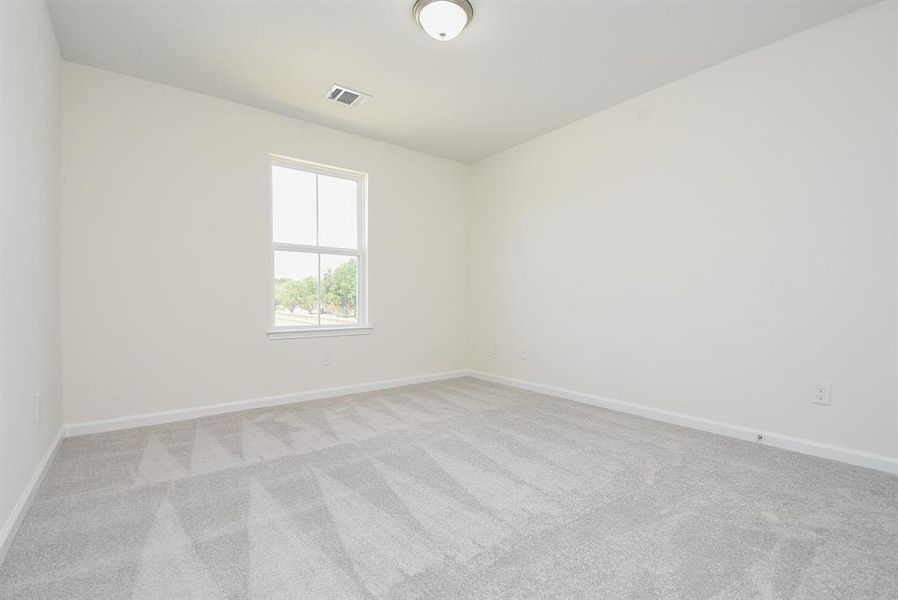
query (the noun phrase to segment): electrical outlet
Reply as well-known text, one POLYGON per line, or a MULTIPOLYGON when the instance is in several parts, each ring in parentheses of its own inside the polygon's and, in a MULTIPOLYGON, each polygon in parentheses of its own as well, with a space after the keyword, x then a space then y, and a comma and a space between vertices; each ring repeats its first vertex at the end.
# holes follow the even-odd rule
POLYGON ((816 382, 815 387, 814 396, 812 402, 813 404, 831 406, 831 383, 825 382, 816 382))
POLYGON ((497 356, 499 355, 499 349, 498 344, 494 343, 492 346, 492 355, 497 356))
POLYGON ((41 394, 36 394, 35 398, 36 402, 36 419, 39 423, 42 418, 42 399, 41 394))
POLYGON ((320 363, 322 367, 326 367, 331 365, 331 362, 329 353, 325 352, 324 351, 321 355, 320 363))
POLYGON ((529 348, 525 346, 521 348, 520 356, 520 360, 524 361, 528 360, 529 354, 529 348))

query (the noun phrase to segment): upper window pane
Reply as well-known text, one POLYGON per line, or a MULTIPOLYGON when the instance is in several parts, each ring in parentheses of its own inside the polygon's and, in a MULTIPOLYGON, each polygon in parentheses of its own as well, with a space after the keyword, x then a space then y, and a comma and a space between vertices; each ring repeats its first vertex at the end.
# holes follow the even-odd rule
POLYGON ((273 165, 271 174, 272 178, 272 196, 273 242, 313 245, 317 244, 316 235, 316 174, 300 170, 273 165))
POLYGON ((322 175, 318 175, 318 200, 319 222, 318 229, 319 245, 323 246, 354 249, 358 247, 358 228, 357 224, 358 210, 357 182, 352 180, 322 175))

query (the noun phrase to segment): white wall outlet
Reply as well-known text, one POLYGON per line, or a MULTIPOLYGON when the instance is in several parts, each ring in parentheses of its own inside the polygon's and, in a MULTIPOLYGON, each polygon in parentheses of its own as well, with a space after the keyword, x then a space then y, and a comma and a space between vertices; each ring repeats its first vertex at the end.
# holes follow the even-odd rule
POLYGON ((325 367, 332 365, 331 364, 330 354, 327 352, 323 352, 322 354, 321 352, 320 363, 322 367, 325 367))
POLYGON ((831 383, 825 382, 815 382, 814 396, 812 402, 813 404, 831 406, 831 390, 832 386, 831 383))
POLYGON ((39 393, 35 395, 36 407, 36 419, 39 423, 42 418, 42 397, 39 393))
POLYGON ((499 349, 498 344, 494 343, 492 346, 492 355, 497 356, 499 355, 499 349))
POLYGON ((529 354, 529 348, 525 346, 521 348, 520 355, 520 360, 524 361, 528 360, 529 354))

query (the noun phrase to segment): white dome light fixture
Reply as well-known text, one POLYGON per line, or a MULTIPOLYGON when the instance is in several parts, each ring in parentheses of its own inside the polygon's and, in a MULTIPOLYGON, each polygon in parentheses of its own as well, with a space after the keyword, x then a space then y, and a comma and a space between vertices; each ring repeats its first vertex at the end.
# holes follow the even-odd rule
POLYGON ((473 8, 468 0, 417 0, 414 5, 413 12, 418 23, 429 36, 440 41, 448 41, 456 38, 473 18, 473 8))

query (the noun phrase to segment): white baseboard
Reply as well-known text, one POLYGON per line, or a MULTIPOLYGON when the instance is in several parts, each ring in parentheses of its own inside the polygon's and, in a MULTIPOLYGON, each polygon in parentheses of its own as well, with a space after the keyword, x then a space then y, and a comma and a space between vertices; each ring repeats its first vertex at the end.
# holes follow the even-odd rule
POLYGON ((70 437, 167 423, 214 415, 347 395, 462 377, 470 374, 467 370, 452 371, 351 385, 273 396, 181 409, 158 412, 111 419, 76 423, 65 425, 65 436, 70 437))
POLYGON ((111 419, 70 424, 65 426, 65 436, 69 437, 167 423, 213 415, 366 392, 468 376, 579 402, 753 442, 759 443, 895 474, 898 474, 898 458, 890 457, 767 431, 712 420, 676 412, 521 380, 474 370, 452 371, 351 385, 182 409, 111 419), (758 432, 763 434, 763 440, 757 441, 758 432))
POLYGON ((0 564, 2 564, 25 515, 33 500, 34 494, 45 478, 48 468, 56 454, 64 437, 64 428, 61 427, 39 463, 9 516, 0 531, 0 564))
POLYGON ((638 404, 611 399, 551 386, 534 383, 478 371, 470 371, 468 375, 482 380, 506 385, 621 412, 645 417, 656 420, 692 428, 739 439, 767 445, 894 474, 898 474, 898 459, 886 456, 747 427, 730 424, 638 404), (760 432, 763 436, 763 440, 756 439, 760 432))

